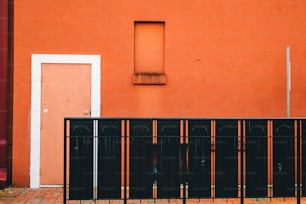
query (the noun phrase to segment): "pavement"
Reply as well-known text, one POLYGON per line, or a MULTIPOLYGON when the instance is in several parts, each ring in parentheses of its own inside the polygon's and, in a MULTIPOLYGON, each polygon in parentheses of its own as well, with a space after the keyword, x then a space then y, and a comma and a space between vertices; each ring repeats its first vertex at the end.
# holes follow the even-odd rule
POLYGON ((34 203, 37 204, 37 203, 44 204, 62 204, 63 202, 63 189, 59 188, 42 188, 38 189, 24 188, 6 188, 8 189, 1 190, 0 199, 0 204, 25 204, 23 203, 30 204, 34 203))
MULTIPOLYGON (((41 188, 37 189, 25 188, 8 188, 0 191, 0 204, 63 204, 63 188, 41 188)), ((297 204, 297 198, 255 198, 251 199, 246 197, 244 200, 244 204, 297 204)), ((240 199, 187 199, 185 204, 240 204, 240 199)), ((127 204, 183 204, 183 200, 177 199, 158 199, 154 200, 153 199, 149 200, 128 200, 127 204)), ((66 204, 124 204, 123 200, 107 200, 85 201, 71 201, 67 200, 66 204)), ((301 199, 301 204, 306 204, 306 196, 301 199)))

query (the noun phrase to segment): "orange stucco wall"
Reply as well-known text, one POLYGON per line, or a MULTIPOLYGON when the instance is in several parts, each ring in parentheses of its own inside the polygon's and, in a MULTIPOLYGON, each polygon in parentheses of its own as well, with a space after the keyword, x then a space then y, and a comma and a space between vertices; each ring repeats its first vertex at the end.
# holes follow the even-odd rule
POLYGON ((13 185, 29 185, 30 123, 31 54, 98 54, 102 55, 101 68, 101 116, 110 117, 286 117, 286 46, 291 46, 292 79, 291 116, 295 117, 306 116, 305 102, 306 96, 306 68, 306 0, 258 0, 254 1, 236 0, 160 0, 154 1, 134 0, 130 1, 122 0, 103 1, 99 0, 84 1, 80 0, 43 0, 14 1, 14 81, 13 146, 13 185), (165 21, 164 69, 167 76, 167 85, 133 85, 132 80, 134 69, 134 21, 165 21))

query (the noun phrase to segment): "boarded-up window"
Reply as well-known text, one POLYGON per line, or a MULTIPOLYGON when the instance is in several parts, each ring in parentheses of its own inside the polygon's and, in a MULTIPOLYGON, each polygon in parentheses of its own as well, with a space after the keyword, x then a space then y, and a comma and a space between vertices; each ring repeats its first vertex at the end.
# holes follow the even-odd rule
POLYGON ((164 23, 156 22, 151 23, 143 22, 136 22, 135 25, 135 72, 164 72, 164 23))
MULTIPOLYGON (((148 78, 152 78, 147 76, 153 74, 153 78, 158 79, 158 81, 162 81, 159 76, 161 74, 165 81, 164 70, 164 38, 165 22, 135 22, 135 34, 134 38, 135 42, 135 67, 134 84, 135 82, 135 77, 139 76, 139 74, 146 75, 146 76, 140 78, 145 78, 148 83, 148 78)), ((161 82, 157 84, 162 84, 161 82)), ((152 82, 148 84, 152 84, 152 82)))

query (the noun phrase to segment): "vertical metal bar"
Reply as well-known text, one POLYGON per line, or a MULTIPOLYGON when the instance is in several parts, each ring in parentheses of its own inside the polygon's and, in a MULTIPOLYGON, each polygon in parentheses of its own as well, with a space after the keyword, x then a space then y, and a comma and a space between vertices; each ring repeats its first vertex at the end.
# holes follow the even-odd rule
POLYGON ((127 194, 126 198, 129 199, 130 195, 130 120, 127 120, 126 131, 126 161, 127 162, 126 165, 126 196, 127 194))
POLYGON ((95 178, 96 174, 95 169, 96 164, 95 162, 96 158, 95 149, 95 139, 96 131, 95 124, 95 120, 92 120, 93 126, 93 133, 92 138, 93 144, 92 142, 93 147, 92 145, 93 150, 92 155, 93 153, 92 158, 93 162, 92 160, 93 169, 92 171, 93 175, 92 177, 93 181, 93 187, 92 185, 93 193, 93 199, 95 199, 95 178))
POLYGON ((152 122, 152 131, 153 137, 152 135, 153 151, 153 183, 153 199, 156 199, 157 197, 157 165, 157 133, 157 122, 158 121, 154 120, 152 122))
POLYGON ((244 165, 244 161, 243 157, 244 153, 244 145, 243 136, 244 138, 243 131, 244 133, 243 129, 244 129, 242 121, 240 121, 240 204, 244 204, 244 167, 243 169, 244 165))
POLYGON ((300 162, 301 162, 300 157, 301 159, 300 143, 301 127, 301 120, 298 120, 297 129, 298 130, 297 135, 297 204, 300 204, 301 199, 300 196, 300 165, 301 167, 300 162))
POLYGON ((215 157, 216 149, 216 122, 215 120, 211 120, 211 153, 211 186, 211 196, 213 199, 214 201, 215 195, 215 169, 216 161, 215 163, 216 155, 215 157))
POLYGON ((287 97, 287 116, 289 119, 290 115, 290 105, 291 101, 290 100, 291 84, 291 70, 290 53, 290 47, 286 47, 286 71, 287 81, 286 79, 287 83, 286 85, 287 95, 286 93, 287 97))
POLYGON ((98 140, 98 120, 93 120, 93 199, 96 200, 97 198, 97 192, 98 174, 98 140))
POLYGON ((98 163, 99 159, 98 150, 98 141, 99 137, 98 139, 99 131, 98 133, 99 129, 98 120, 96 120, 96 129, 95 144, 96 155, 95 166, 96 175, 95 180, 95 186, 93 187, 95 187, 94 191, 95 189, 94 193, 95 191, 95 197, 97 200, 98 196, 98 163))
POLYGON ((273 124, 272 120, 268 120, 268 166, 270 166, 268 173, 268 192, 268 197, 269 197, 271 201, 271 199, 273 196, 273 124))
POLYGON ((243 173, 244 171, 243 178, 243 193, 245 199, 246 196, 246 147, 247 149, 246 144, 246 122, 247 121, 243 120, 243 134, 242 132, 243 138, 243 173))
POLYGON ((127 121, 125 121, 125 133, 123 137, 124 137, 124 204, 127 204, 127 177, 126 179, 127 171, 126 173, 127 169, 127 137, 126 139, 127 133, 127 121))
POLYGON ((120 198, 123 199, 124 197, 124 176, 125 172, 124 165, 124 157, 125 159, 124 155, 125 149, 124 151, 125 147, 124 141, 125 129, 125 120, 121 120, 121 159, 120 157, 121 161, 121 194, 120 198))
POLYGON ((66 170, 66 162, 67 164, 66 159, 67 161, 66 155, 67 157, 66 153, 67 149, 66 151, 66 141, 67 137, 66 132, 67 134, 66 129, 67 128, 66 121, 68 120, 64 119, 64 184, 63 191, 64 189, 63 196, 63 203, 66 204, 66 197, 67 199, 66 190, 66 186, 67 188, 66 181, 67 180, 66 177, 67 177, 66 172, 67 168, 66 170))
POLYGON ((184 121, 182 122, 181 123, 182 127, 183 125, 183 130, 181 134, 182 134, 183 138, 183 142, 182 146, 183 146, 182 152, 183 156, 181 158, 183 161, 182 170, 183 176, 182 178, 183 182, 182 180, 183 186, 183 204, 186 204, 186 165, 185 167, 186 163, 186 137, 185 130, 186 126, 185 128, 185 123, 183 123, 186 121, 184 121))
POLYGON ((189 170, 188 172, 189 164, 189 145, 188 147, 189 141, 189 137, 188 139, 189 133, 189 127, 188 122, 190 121, 186 120, 185 121, 184 126, 185 124, 185 129, 184 133, 185 135, 186 149, 185 156, 186 154, 185 159, 185 183, 186 187, 185 188, 186 198, 189 198, 188 190, 189 186, 188 188, 189 178, 189 170))

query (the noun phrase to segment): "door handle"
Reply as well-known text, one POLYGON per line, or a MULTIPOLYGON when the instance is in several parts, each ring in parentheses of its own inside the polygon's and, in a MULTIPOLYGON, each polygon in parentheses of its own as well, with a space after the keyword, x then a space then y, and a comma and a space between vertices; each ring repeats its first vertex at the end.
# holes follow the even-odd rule
POLYGON ((91 111, 90 110, 86 110, 82 113, 85 115, 90 115, 91 113, 91 111))

